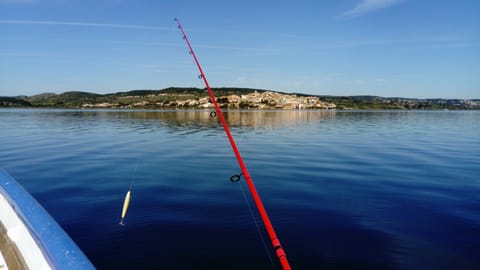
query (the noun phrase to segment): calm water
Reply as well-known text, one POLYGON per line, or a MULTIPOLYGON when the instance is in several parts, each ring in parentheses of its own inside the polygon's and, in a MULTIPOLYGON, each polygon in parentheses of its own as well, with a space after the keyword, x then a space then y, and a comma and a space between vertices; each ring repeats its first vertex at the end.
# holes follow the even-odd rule
MULTIPOLYGON (((294 269, 480 269, 480 112, 424 111, 364 111, 358 112, 276 111, 226 112, 234 136, 294 269)), ((54 217, 99 269, 279 269, 268 242, 256 212, 250 210, 251 200, 244 182, 234 183, 229 181, 230 176, 240 172, 221 127, 208 111, 85 111, 63 110, 0 110, 0 165, 25 186, 54 217), (118 225, 124 195, 132 185, 132 199, 125 227, 118 225)))

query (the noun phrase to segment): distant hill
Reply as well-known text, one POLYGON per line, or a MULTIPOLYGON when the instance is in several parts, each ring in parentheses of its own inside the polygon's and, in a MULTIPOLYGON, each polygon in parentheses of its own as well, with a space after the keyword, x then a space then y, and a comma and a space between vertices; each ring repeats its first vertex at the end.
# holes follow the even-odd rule
MULTIPOLYGON (((156 102, 162 102, 176 100, 183 100, 191 98, 196 98, 207 97, 208 93, 205 89, 193 88, 188 88, 171 87, 161 90, 133 90, 129 91, 104 94, 99 94, 87 92, 74 91, 66 92, 60 94, 50 93, 44 93, 15 100, 26 102, 24 106, 41 107, 64 108, 79 108, 85 104, 108 103, 117 103, 121 105, 126 105, 143 101, 156 102)), ((214 88, 213 90, 217 96, 230 95, 242 95, 256 92, 264 92, 267 90, 242 88, 214 88)))
POLYGON ((31 107, 32 105, 31 103, 21 98, 9 97, 0 97, 0 107, 31 107))
POLYGON ((56 107, 65 108, 80 107, 83 103, 88 102, 92 102, 103 95, 86 92, 72 91, 68 92, 65 92, 61 94, 49 93, 45 93, 28 97, 24 99, 35 107, 56 107))
POLYGON ((436 98, 426 99, 391 97, 367 96, 318 96, 323 100, 327 102, 333 102, 337 104, 337 108, 346 109, 399 109, 432 110, 478 110, 480 109, 480 99, 442 99, 436 98))
MULTIPOLYGON (((103 104, 107 107, 112 104, 119 108, 141 107, 148 108, 161 108, 163 103, 171 107, 180 102, 177 101, 192 100, 196 100, 209 97, 205 89, 194 88, 170 87, 165 89, 155 90, 151 90, 143 89, 104 94, 76 91, 65 92, 60 94, 50 93, 46 93, 30 96, 6 97, 0 97, 0 107, 28 107, 51 108, 80 108, 85 107, 85 104, 103 104)), ((395 97, 385 97, 362 95, 364 96, 337 96, 322 95, 316 96, 325 102, 336 104, 336 109, 448 109, 480 109, 480 100, 476 99, 471 100, 453 99, 418 99, 395 97)), ((262 89, 242 88, 212 88, 217 98, 235 95, 240 96, 255 93, 263 93, 268 91, 280 94, 302 97, 313 96, 301 93, 287 93, 262 89)))

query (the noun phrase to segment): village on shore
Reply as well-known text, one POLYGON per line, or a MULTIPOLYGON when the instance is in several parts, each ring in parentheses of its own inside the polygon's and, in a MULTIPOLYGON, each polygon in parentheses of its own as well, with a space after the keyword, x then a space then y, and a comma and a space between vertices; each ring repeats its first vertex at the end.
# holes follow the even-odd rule
MULTIPOLYGON (((333 103, 321 101, 319 97, 311 96, 298 96, 294 94, 284 94, 270 91, 260 92, 256 92, 246 94, 221 96, 215 99, 221 108, 232 109, 282 109, 286 110, 299 109, 335 109, 337 106, 333 103)), ((202 97, 198 98, 179 99, 170 101, 151 101, 145 100, 129 104, 121 103, 110 103, 106 102, 100 103, 85 103, 80 107, 85 108, 171 108, 206 109, 215 107, 212 101, 209 97, 202 97)), ((139 98, 135 96, 125 96, 124 99, 139 98)), ((157 94, 156 97, 168 94, 157 94)))
MULTIPOLYGON (((242 110, 248 109, 281 110, 310 110, 314 109, 327 110, 333 109, 340 110, 383 110, 387 109, 394 110, 480 110, 480 99, 449 99, 433 98, 425 99, 394 97, 364 96, 332 96, 328 95, 322 96, 309 95, 298 93, 285 93, 268 90, 244 88, 213 88, 218 105, 223 109, 242 110)), ((165 89, 153 90, 134 90, 123 92, 101 94, 77 91, 70 91, 59 94, 48 92, 30 96, 0 97, 0 107, 50 108, 111 109, 212 109, 214 105, 205 89, 193 88, 170 87, 165 89)))

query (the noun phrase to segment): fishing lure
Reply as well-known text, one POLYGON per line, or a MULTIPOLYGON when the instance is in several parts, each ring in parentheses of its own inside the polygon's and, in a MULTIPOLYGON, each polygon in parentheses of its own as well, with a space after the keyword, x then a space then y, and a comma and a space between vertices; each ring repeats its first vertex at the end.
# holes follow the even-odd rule
POLYGON ((121 216, 121 220, 119 224, 123 226, 125 225, 124 221, 127 213, 130 201, 131 194, 131 190, 130 188, 126 194, 123 205, 121 216))

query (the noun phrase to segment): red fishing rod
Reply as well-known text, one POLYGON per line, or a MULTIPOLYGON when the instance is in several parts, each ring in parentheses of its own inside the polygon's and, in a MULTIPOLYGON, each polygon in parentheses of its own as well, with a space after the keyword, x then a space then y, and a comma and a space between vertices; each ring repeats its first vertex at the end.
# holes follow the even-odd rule
MULTIPOLYGON (((244 177, 259 213, 265 226, 274 249, 282 267, 285 270, 290 270, 291 268, 287 259, 285 251, 281 245, 276 233, 266 211, 262 201, 256 189, 241 155, 232 136, 228 126, 214 95, 210 87, 206 77, 182 26, 177 18, 175 18, 175 22, 177 23, 179 28, 188 47, 190 54, 192 55, 195 62, 200 73, 199 78, 202 79, 208 91, 208 93, 215 107, 215 112, 211 112, 211 116, 218 116, 223 127, 242 172, 243 177, 244 177)), ((240 178, 239 174, 231 177, 231 181, 238 181, 240 178)))

